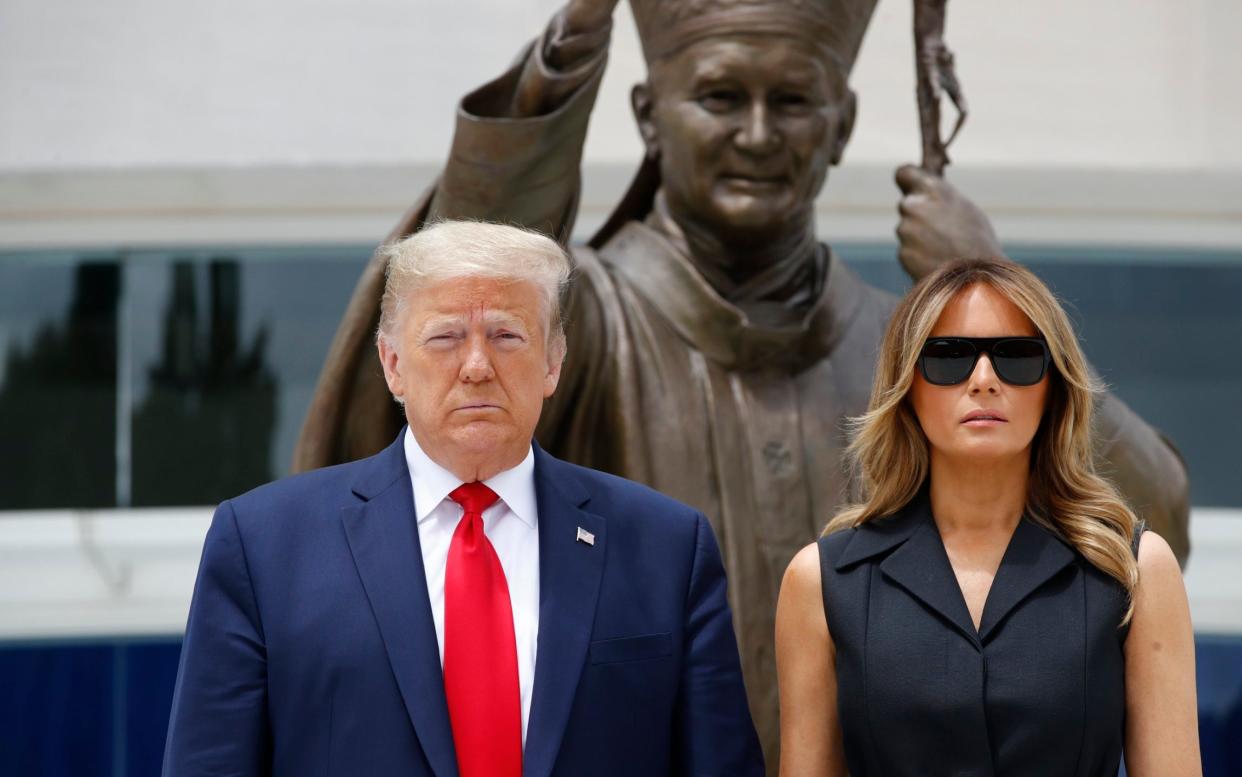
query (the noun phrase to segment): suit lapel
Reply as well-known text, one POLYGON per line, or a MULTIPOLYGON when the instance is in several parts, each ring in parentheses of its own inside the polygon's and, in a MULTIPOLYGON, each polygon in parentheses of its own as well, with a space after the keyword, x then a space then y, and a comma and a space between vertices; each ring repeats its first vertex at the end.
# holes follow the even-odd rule
POLYGON ((545 777, 552 771, 566 727, 590 643, 597 601, 607 548, 605 519, 581 509, 591 498, 570 466, 556 460, 535 446, 535 469, 540 557, 540 613, 535 675, 524 757, 524 777, 545 777), (579 528, 593 535, 593 544, 577 540, 579 528))
POLYGON ((1074 552, 1046 529, 1033 522, 1030 518, 1024 517, 1018 524, 999 567, 986 601, 979 631, 981 641, 986 642, 1006 616, 1033 592, 1075 560, 1074 552))
POLYGON ((387 654, 406 708, 428 761, 437 777, 457 777, 457 765, 446 701, 438 646, 422 562, 411 487, 402 442, 404 431, 394 444, 370 461, 353 490, 367 502, 344 508, 342 518, 351 553, 380 630, 387 654))

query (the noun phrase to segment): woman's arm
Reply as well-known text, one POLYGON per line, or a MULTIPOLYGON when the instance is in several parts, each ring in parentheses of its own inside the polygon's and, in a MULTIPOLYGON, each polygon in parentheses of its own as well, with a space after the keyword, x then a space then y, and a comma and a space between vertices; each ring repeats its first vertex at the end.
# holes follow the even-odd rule
POLYGON ((811 544, 797 554, 786 571, 780 592, 776 617, 776 655, 779 681, 781 746, 780 777, 846 777, 842 734, 838 718, 835 652, 824 614, 818 546, 811 544))
POLYGON ((1134 613, 1125 646, 1126 668, 1126 710, 1125 759, 1130 777, 1198 777, 1202 774, 1198 738, 1193 635, 1184 585, 1177 561, 1168 543, 1156 533, 1148 531, 1143 535, 1138 553, 1139 583, 1134 596, 1134 613))

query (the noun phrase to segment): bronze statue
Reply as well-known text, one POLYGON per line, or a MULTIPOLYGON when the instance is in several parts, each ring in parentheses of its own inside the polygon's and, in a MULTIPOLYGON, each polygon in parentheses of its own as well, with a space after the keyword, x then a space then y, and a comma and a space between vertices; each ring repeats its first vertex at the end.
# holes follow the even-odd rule
MULTIPOLYGON (((637 175, 616 211, 589 244, 572 248, 578 267, 566 304, 569 348, 560 386, 541 419, 537 438, 554 455, 636 479, 700 509, 710 518, 722 548, 751 707, 774 775, 779 742, 773 636, 775 603, 782 574, 795 552, 815 537, 847 496, 844 419, 865 410, 880 335, 896 300, 863 282, 815 234, 814 201, 831 167, 839 162, 853 128, 856 98, 846 83, 876 0, 631 0, 650 76, 632 91, 632 104, 647 152, 637 175)), ((574 223, 583 142, 608 51, 615 0, 570 0, 507 72, 462 98, 452 150, 440 179, 405 217, 392 236, 406 235, 433 219, 474 218, 521 224, 568 241, 574 223)), ((385 267, 374 260, 363 274, 331 350, 300 439, 295 467, 306 469, 370 455, 391 441, 403 421, 384 384, 373 343, 385 267)), ((1129 498, 1185 558, 1188 503, 1185 471, 1175 452, 1117 399, 1108 396, 1102 409, 1104 457, 1129 498)), ((915 276, 945 258, 1000 253, 986 216, 948 183, 922 168, 904 167, 897 176, 902 189, 901 261, 915 276)))

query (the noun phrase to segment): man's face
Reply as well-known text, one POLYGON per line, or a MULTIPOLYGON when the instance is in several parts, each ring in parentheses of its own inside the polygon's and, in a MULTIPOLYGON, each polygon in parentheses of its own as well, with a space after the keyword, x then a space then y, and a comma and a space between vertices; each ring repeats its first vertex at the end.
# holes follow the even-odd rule
POLYGON ((674 216, 687 217, 723 234, 776 233, 789 224, 807 220, 830 165, 838 162, 853 124, 853 98, 838 70, 810 43, 795 39, 739 35, 706 39, 653 66, 649 85, 636 88, 635 107, 645 142, 659 151, 664 190, 674 216))
POLYGON ((549 359, 545 312, 539 289, 531 282, 471 277, 438 282, 412 291, 389 342, 381 339, 379 352, 390 391, 405 402, 406 418, 419 445, 433 460, 466 480, 482 480, 519 463, 527 454, 544 399, 553 393, 560 375, 560 358, 549 359))

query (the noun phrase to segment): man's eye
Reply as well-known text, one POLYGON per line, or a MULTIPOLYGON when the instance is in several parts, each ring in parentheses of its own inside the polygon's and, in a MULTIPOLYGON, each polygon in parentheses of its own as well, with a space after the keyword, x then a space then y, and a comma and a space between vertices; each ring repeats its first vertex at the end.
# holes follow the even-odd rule
POLYGON ((737 105, 740 100, 739 94, 733 90, 719 89, 706 92, 700 95, 698 99, 699 103, 706 109, 710 111, 721 111, 728 110, 737 105))
POLYGON ((776 105, 782 108, 793 109, 799 109, 804 108, 810 105, 810 100, 804 95, 796 93, 780 93, 775 96, 774 101, 776 105))

